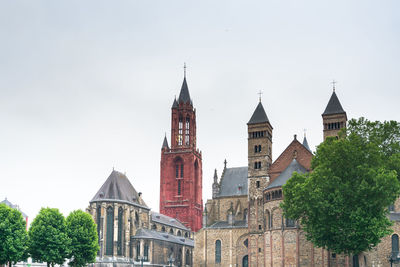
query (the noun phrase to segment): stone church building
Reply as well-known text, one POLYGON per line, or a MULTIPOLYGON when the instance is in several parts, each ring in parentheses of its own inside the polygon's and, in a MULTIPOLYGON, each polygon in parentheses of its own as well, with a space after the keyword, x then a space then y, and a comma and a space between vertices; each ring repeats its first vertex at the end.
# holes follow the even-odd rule
MULTIPOLYGON (((226 160, 220 179, 215 169, 214 180, 212 187, 212 199, 207 200, 203 213, 203 228, 195 234, 194 266, 242 267, 285 267, 350 266, 357 267, 362 265, 376 267, 390 266, 389 257, 395 260, 400 259, 398 235, 400 231, 400 200, 390 207, 390 218, 394 223, 394 234, 384 238, 380 244, 373 250, 366 253, 361 263, 357 256, 337 255, 321 248, 317 248, 307 241, 303 232, 297 222, 284 217, 280 206, 283 196, 282 187, 295 172, 303 173, 310 172, 311 160, 313 155, 305 136, 302 142, 297 139, 296 135, 276 160, 272 161, 272 148, 273 128, 260 100, 247 125, 248 139, 248 165, 241 167, 228 167, 226 160)), ((346 126, 347 116, 334 90, 322 116, 323 132, 324 139, 329 136, 337 136, 339 130, 346 126)), ((399 266, 395 261, 391 265, 399 266)))

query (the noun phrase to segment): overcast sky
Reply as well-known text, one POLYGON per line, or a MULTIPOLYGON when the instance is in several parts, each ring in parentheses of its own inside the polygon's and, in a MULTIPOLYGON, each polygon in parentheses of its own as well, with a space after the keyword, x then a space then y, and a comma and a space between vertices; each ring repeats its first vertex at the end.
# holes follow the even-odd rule
POLYGON ((158 211, 161 145, 166 132, 170 144, 171 107, 175 95, 179 95, 183 77, 183 63, 187 62, 187 77, 189 89, 197 114, 197 144, 203 155, 203 203, 211 196, 211 186, 214 168, 221 174, 224 158, 228 160, 228 167, 247 166, 247 123, 258 103, 258 91, 263 90, 262 102, 273 127, 273 158, 276 159, 297 133, 302 141, 304 128, 312 151, 322 140, 322 114, 332 93, 331 79, 337 80, 336 92, 349 118, 365 117, 371 120, 400 120, 400 5, 400 1, 320 1, 236 1, 232 0, 192 1, 161 0, 157 1, 62 1, 2 0, 0 7, 0 201, 7 197, 33 219, 42 206, 57 207, 66 215, 74 209, 84 209, 114 168, 126 173, 135 188, 143 193, 143 198, 153 210, 158 211))

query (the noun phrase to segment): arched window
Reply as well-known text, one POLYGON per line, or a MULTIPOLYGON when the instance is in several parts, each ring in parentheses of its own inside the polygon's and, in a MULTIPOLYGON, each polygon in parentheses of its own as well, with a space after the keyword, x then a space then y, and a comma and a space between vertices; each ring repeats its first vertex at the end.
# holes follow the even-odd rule
POLYGON ((393 234, 392 237, 392 257, 393 259, 397 259, 399 252, 399 236, 397 234, 393 234))
POLYGON ((191 265, 191 258, 189 249, 186 250, 185 260, 185 264, 187 265, 191 265))
MULTIPOLYGON (((99 205, 98 204, 96 213, 97 219, 97 227, 98 239, 100 242, 101 236, 100 237, 101 222, 101 205, 99 205)), ((100 250, 99 251, 100 253, 100 250)))
POLYGON ((183 118, 181 117, 179 117, 178 132, 178 139, 177 137, 178 145, 182 146, 180 145, 182 145, 183 134, 182 130, 183 132, 183 118))
POLYGON ((163 226, 162 225, 161 231, 164 232, 166 231, 165 227, 163 226))
POLYGON ((178 193, 177 191, 178 195, 181 195, 181 180, 178 180, 178 189, 177 187, 178 191, 178 193))
POLYGON ((110 206, 107 209, 107 214, 106 221, 107 219, 106 236, 106 255, 108 255, 112 256, 113 254, 113 249, 114 225, 114 208, 110 206))
POLYGON ((153 224, 152 226, 152 230, 157 230, 157 228, 156 224, 153 224))
POLYGON ((243 216, 243 220, 245 220, 246 222, 248 215, 248 210, 246 209, 244 209, 243 216))
POLYGON ((139 225, 139 216, 137 212, 135 212, 135 226, 138 227, 139 225))
POLYGON ((136 245, 136 261, 140 260, 139 259, 140 253, 140 243, 139 241, 136 245))
POLYGON ((177 236, 181 236, 182 235, 180 230, 178 230, 177 235, 177 236))
POLYGON ((117 245, 117 255, 121 256, 122 254, 122 247, 123 239, 122 241, 123 235, 123 211, 122 207, 119 207, 118 212, 118 228, 117 245))
POLYGON ((149 250, 149 246, 146 242, 144 245, 144 261, 148 261, 149 250))
POLYGON ((286 219, 286 227, 295 227, 295 220, 294 220, 287 218, 286 219))
POLYGON ((220 240, 216 240, 215 245, 215 263, 221 263, 221 242, 220 240))
POLYGON ((170 234, 174 234, 172 227, 169 232, 170 234))
POLYGON ((187 147, 190 143, 190 118, 188 117, 186 118, 185 133, 185 144, 187 147))
POLYGON ((187 237, 188 239, 188 233, 186 231, 184 235, 186 239, 187 237))

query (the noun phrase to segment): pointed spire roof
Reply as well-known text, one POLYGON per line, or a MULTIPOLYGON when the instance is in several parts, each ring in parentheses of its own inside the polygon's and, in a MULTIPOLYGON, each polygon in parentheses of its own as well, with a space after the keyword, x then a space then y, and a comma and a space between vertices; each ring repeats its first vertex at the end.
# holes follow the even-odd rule
POLYGON ((267 116, 265 111, 261 102, 260 101, 256 108, 251 118, 247 124, 256 124, 260 123, 269 122, 269 120, 267 116))
POLYGON ((339 100, 334 90, 329 101, 323 114, 321 115, 328 115, 337 114, 346 113, 343 109, 339 100))
POLYGON ((214 182, 216 183, 218 180, 217 169, 215 169, 214 174, 214 182))
POLYGON ((166 134, 163 141, 163 142, 162 148, 169 148, 168 143, 166 136, 166 134))
POLYGON ((177 108, 178 107, 178 103, 176 99, 176 97, 175 97, 172 107, 173 108, 177 108))
POLYGON ((184 103, 191 103, 190 95, 189 93, 188 86, 186 81, 186 77, 184 77, 183 83, 181 89, 178 100, 179 103, 183 102, 184 103))
POLYGON ((304 136, 303 143, 302 144, 307 150, 311 152, 311 149, 309 147, 308 142, 305 134, 304 136))

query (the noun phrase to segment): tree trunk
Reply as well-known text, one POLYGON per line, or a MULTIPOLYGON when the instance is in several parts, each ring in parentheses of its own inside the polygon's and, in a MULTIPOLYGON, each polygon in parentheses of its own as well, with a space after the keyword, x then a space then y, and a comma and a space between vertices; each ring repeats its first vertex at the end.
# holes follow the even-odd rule
POLYGON ((12 261, 9 261, 8 264, 9 267, 12 267, 12 261))

